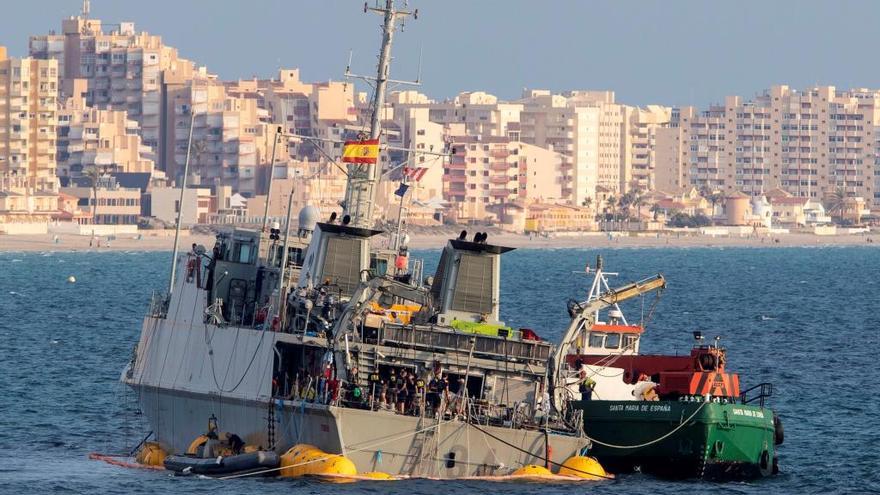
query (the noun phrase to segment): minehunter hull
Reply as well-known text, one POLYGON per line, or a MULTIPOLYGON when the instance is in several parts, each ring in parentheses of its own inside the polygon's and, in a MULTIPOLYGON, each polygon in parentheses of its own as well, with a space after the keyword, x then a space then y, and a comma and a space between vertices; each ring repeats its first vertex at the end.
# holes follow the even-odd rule
POLYGON ((541 431, 482 425, 476 426, 457 420, 446 421, 437 426, 435 420, 395 414, 389 411, 371 411, 299 401, 279 401, 271 397, 272 366, 276 341, 284 337, 277 333, 245 328, 207 326, 200 321, 201 307, 194 310, 181 311, 177 321, 146 317, 135 357, 122 375, 122 382, 133 389, 155 439, 170 453, 184 453, 192 441, 206 431, 208 418, 216 416, 221 431, 237 433, 247 444, 267 448, 271 443, 279 454, 299 443, 311 444, 328 453, 342 453, 353 461, 359 472, 382 471, 390 474, 447 478, 508 474, 513 470, 525 464, 544 464, 545 438, 549 438, 551 461, 561 464, 589 444, 584 437, 550 434, 541 431))
POLYGON ((625 401, 573 401, 572 406, 583 411, 585 432, 594 442, 589 454, 596 457, 608 471, 622 473, 636 470, 657 476, 673 478, 738 479, 757 478, 775 473, 775 431, 772 410, 756 406, 702 402, 661 401, 657 402, 625 401))
POLYGON ((551 434, 546 437, 542 431, 526 430, 480 425, 480 430, 461 421, 447 420, 438 426, 434 419, 399 415, 389 411, 372 411, 337 407, 298 401, 257 402, 132 385, 141 397, 141 406, 157 441, 169 452, 184 453, 191 442, 205 430, 205 418, 215 414, 219 419, 223 431, 235 432, 248 444, 266 447, 270 444, 268 423, 272 423, 276 453, 280 454, 296 444, 311 444, 327 452, 341 453, 353 461, 359 472, 380 471, 395 475, 450 479, 474 476, 506 475, 515 469, 528 464, 544 465, 545 437, 550 443, 551 461, 558 464, 579 453, 587 444, 586 438, 551 434))

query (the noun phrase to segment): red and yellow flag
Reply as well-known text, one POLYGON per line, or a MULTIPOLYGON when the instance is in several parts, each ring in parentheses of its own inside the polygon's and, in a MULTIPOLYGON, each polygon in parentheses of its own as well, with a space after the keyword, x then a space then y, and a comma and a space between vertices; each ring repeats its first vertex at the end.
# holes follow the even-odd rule
POLYGON ((344 143, 342 161, 348 163, 371 164, 377 164, 379 153, 379 139, 373 140, 355 141, 347 141, 344 143))

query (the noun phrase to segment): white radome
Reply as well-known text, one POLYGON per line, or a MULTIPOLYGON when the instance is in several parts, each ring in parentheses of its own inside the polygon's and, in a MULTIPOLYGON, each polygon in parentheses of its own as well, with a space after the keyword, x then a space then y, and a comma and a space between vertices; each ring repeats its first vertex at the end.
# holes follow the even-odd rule
POLYGON ((320 211, 315 205, 306 205, 299 211, 298 220, 299 229, 302 230, 313 231, 316 224, 320 218, 320 211))

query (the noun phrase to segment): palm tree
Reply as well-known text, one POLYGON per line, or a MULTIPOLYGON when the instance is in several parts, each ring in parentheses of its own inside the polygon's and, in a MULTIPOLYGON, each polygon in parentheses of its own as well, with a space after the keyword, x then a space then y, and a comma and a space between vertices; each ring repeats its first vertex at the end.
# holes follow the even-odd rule
POLYGON ((723 200, 723 195, 720 191, 711 189, 707 186, 703 186, 698 193, 712 204, 712 216, 716 215, 715 214, 715 209, 717 204, 723 200))
POLYGON ((83 175, 88 178, 91 185, 92 193, 92 207, 91 211, 92 215, 92 223, 95 224, 97 220, 97 193, 98 183, 101 176, 97 166, 93 165, 83 170, 83 175))
POLYGON ((634 190, 633 193, 632 205, 636 207, 637 211, 637 221, 641 221, 641 208, 644 204, 644 196, 641 190, 634 190))
POLYGON ((617 202, 617 198, 612 195, 606 198, 606 214, 610 213, 612 217, 612 222, 616 215, 617 202), (610 208, 610 212, 608 211, 610 208))
POLYGON ((829 215, 833 217, 835 212, 837 212, 839 216, 844 211, 848 195, 844 187, 838 186, 832 194, 825 199, 826 207, 829 215))

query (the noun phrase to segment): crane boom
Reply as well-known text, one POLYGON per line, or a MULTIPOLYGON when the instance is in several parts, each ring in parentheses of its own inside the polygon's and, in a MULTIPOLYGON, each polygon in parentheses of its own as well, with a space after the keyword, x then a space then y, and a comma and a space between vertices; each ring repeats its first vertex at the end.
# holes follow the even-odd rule
MULTIPOLYGON (((663 290, 666 286, 666 281, 662 274, 658 275, 614 289, 608 290, 595 299, 581 305, 573 312, 571 321, 561 341, 551 359, 550 368, 552 372, 552 386, 558 386, 562 383, 565 358, 579 335, 586 328, 590 328, 595 321, 595 315, 598 311, 622 302, 656 290, 663 290)), ((563 400, 562 394, 553 392, 552 394, 555 409, 562 412, 563 400)))

